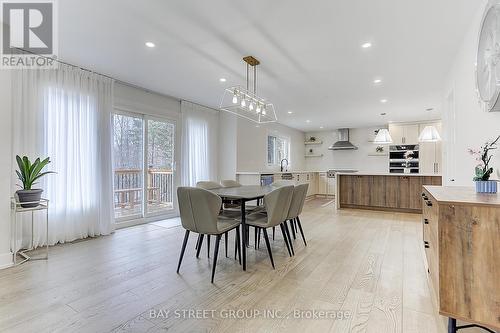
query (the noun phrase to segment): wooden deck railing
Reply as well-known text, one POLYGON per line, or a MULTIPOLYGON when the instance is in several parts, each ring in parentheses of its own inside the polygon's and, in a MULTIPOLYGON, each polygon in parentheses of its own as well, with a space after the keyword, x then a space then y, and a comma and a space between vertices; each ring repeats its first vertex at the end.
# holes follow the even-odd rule
MULTIPOLYGON (((115 207, 133 206, 140 203, 142 190, 143 176, 141 169, 115 169, 114 174, 114 197, 115 207)), ((152 168, 147 170, 147 197, 148 203, 173 203, 173 172, 169 169, 154 169, 152 168)))

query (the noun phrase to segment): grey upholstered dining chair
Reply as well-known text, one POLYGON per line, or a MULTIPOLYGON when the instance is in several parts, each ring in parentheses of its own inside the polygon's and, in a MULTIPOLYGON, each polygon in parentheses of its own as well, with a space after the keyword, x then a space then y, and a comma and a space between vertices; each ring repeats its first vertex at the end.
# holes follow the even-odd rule
POLYGON ((285 243, 290 242, 292 240, 287 240, 284 223, 287 217, 291 202, 294 188, 293 186, 283 186, 277 188, 264 196, 264 201, 266 209, 266 213, 260 212, 251 214, 246 217, 246 224, 262 230, 273 269, 275 268, 273 257, 268 235, 266 229, 280 225, 285 239, 285 243))
POLYGON ((280 186, 290 186, 290 185, 294 186, 297 182, 293 180, 277 180, 272 183, 271 182, 271 186, 279 187, 280 186))
POLYGON ((208 190, 220 188, 222 187, 220 183, 213 181, 199 181, 196 183, 196 187, 208 190))
MULTIPOLYGON (((210 190, 217 189, 222 187, 220 183, 213 181, 199 181, 195 184, 197 188, 201 188, 206 190, 210 190)), ((222 219, 226 218, 231 220, 239 217, 241 212, 237 211, 229 210, 222 209, 224 208, 221 204, 220 218, 222 219)), ((199 250, 197 251, 197 258, 199 255, 199 251, 202 245, 203 241, 203 237, 199 234, 195 249, 199 250)), ((225 254, 227 258, 228 255, 228 233, 225 233, 224 236, 225 250, 225 254)), ((207 247, 207 257, 210 257, 210 235, 207 235, 206 239, 207 247)))
POLYGON ((301 224, 299 216, 301 214, 305 201, 309 184, 305 183, 296 185, 294 188, 292 199, 290 206, 289 212, 288 213, 287 220, 290 221, 290 224, 294 239, 295 239, 295 234, 297 231, 297 225, 301 235, 305 246, 307 246, 306 240, 304 234, 301 224))
POLYGON ((240 187, 241 185, 240 183, 234 180, 222 180, 221 183, 222 186, 225 187, 240 187))
MULTIPOLYGON (((219 214, 222 201, 219 196, 204 189, 189 187, 178 187, 177 193, 181 222, 184 229, 186 229, 177 269, 178 274, 182 262, 190 232, 198 233, 202 240, 204 235, 216 235, 216 240, 213 259, 211 282, 213 283, 215 274, 220 240, 222 235, 234 229, 236 230, 236 241, 241 260, 240 236, 239 229, 240 222, 237 220, 224 219, 220 218, 219 214)), ((197 257, 201 247, 201 243, 197 250, 197 257)))

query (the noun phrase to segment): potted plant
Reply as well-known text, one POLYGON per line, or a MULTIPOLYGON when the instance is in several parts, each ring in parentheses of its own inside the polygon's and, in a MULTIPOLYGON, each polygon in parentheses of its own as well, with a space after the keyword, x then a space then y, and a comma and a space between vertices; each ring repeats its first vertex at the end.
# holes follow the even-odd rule
POLYGON ((480 163, 475 167, 475 175, 473 179, 475 181, 476 189, 476 193, 497 193, 497 180, 490 180, 490 177, 493 172, 493 169, 490 165, 491 160, 493 155, 489 155, 491 150, 497 149, 497 143, 500 139, 499 135, 494 141, 490 142, 486 142, 479 150, 469 149, 468 150, 471 155, 475 157, 476 161, 480 163))
POLYGON ((33 189, 32 186, 36 184, 35 181, 46 175, 54 172, 50 171, 42 172, 42 169, 51 162, 48 156, 45 160, 36 159, 32 164, 27 156, 19 157, 21 156, 15 155, 19 170, 15 170, 19 179, 22 183, 22 189, 15 192, 17 199, 21 204, 21 207, 26 208, 34 207, 38 206, 43 190, 41 189, 33 189), (30 203, 22 204, 25 202, 29 202, 30 203))

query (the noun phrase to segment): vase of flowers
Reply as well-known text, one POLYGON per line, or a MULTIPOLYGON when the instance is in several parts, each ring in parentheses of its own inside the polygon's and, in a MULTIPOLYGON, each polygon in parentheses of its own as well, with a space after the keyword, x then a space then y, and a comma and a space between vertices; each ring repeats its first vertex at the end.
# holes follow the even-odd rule
POLYGON ((497 180, 490 180, 490 177, 493 172, 493 168, 489 165, 493 156, 490 154, 491 150, 497 149, 497 143, 500 139, 499 135, 495 140, 491 142, 486 142, 479 150, 469 149, 468 152, 475 158, 478 163, 475 168, 475 175, 473 179, 475 183, 477 193, 497 193, 497 180))

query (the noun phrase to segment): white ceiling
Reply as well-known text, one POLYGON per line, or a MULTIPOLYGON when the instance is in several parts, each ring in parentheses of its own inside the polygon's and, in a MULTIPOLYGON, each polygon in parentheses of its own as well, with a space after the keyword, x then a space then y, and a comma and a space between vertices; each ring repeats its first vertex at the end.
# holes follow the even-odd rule
POLYGON ((303 130, 317 130, 321 125, 326 129, 377 125, 391 121, 410 121, 438 117, 445 77, 466 30, 479 6, 478 1, 468 0, 299 0, 209 1, 205 0, 149 1, 113 0, 59 0, 59 57, 64 60, 158 92, 217 108, 225 86, 245 83, 245 66, 241 58, 250 54, 260 59, 258 93, 274 103, 280 123, 303 130), (366 41, 374 43, 371 49, 363 49, 359 46, 366 41), (374 87, 373 80, 379 76, 384 80, 382 85, 374 87), (153 41, 157 46, 152 49, 145 47, 145 41, 153 41), (424 110, 429 107, 435 108, 431 115, 424 110), (219 77, 226 77, 228 82, 220 83, 219 77), (381 104, 380 98, 387 98, 389 103, 381 104))

